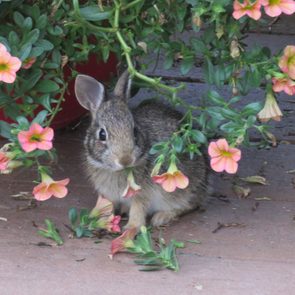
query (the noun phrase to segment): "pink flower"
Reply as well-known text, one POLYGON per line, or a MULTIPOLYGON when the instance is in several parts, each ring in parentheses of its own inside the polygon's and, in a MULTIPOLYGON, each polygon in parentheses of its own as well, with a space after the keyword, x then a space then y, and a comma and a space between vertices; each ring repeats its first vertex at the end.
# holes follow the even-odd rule
POLYGON ((126 249, 130 248, 134 246, 133 240, 137 232, 137 230, 136 228, 132 228, 123 232, 123 234, 112 241, 111 246, 111 254, 113 255, 126 249))
POLYGON ((179 171, 174 162, 171 162, 167 172, 162 174, 163 175, 158 175, 152 176, 153 181, 156 183, 160 184, 165 191, 170 192, 174 192, 177 188, 181 189, 185 189, 189 185, 189 181, 188 177, 184 175, 181 171, 179 171))
POLYGON ((279 66, 283 72, 288 74, 290 78, 295 80, 295 46, 289 45, 285 47, 283 56, 281 58, 279 62, 279 66))
POLYGON ((8 158, 6 154, 0 151, 0 170, 2 171, 7 169, 10 159, 8 158))
POLYGON ((31 68, 34 63, 35 63, 36 59, 36 57, 32 57, 25 59, 23 62, 22 67, 23 69, 27 69, 31 68))
POLYGON ((279 92, 283 91, 289 95, 295 95, 295 81, 292 80, 288 78, 273 78, 272 80, 273 84, 273 88, 272 86, 273 91, 278 92, 279 92))
POLYGON ((217 172, 221 172, 225 170, 228 173, 233 174, 237 172, 238 166, 237 162, 240 160, 241 156, 241 152, 239 149, 235 148, 230 148, 226 139, 220 139, 215 142, 211 142, 209 145, 208 150, 208 154, 210 155, 211 159, 210 164, 212 169, 217 172))
POLYGON ((109 200, 105 198, 101 195, 99 195, 95 206, 90 213, 89 217, 92 218, 108 217, 108 216, 112 215, 113 209, 113 204, 109 200))
POLYGON ((20 69, 21 65, 21 62, 19 58, 11 56, 11 54, 7 51, 5 46, 4 45, 0 43, 0 81, 2 81, 6 83, 12 83, 15 81, 16 77, 16 72, 20 69))
POLYGON ((59 181, 55 181, 48 175, 44 173, 41 174, 42 180, 42 181, 39 185, 35 186, 33 190, 33 194, 35 198, 36 199, 40 201, 44 201, 54 196, 58 198, 62 198, 66 196, 68 192, 66 186, 69 182, 69 178, 64 179, 59 181))
POLYGON ((54 132, 52 128, 48 127, 43 128, 39 124, 35 123, 33 123, 30 127, 28 131, 20 131, 18 134, 18 139, 22 147, 25 152, 29 152, 33 151, 37 149, 44 150, 50 150, 52 147, 52 141, 54 134, 54 132))
POLYGON ((107 226, 108 231, 116 233, 120 233, 121 231, 119 224, 121 220, 121 216, 117 215, 117 216, 112 215, 109 217, 109 221, 108 228, 107 226))
POLYGON ((261 4, 259 0, 258 0, 253 3, 252 4, 250 0, 244 0, 243 3, 240 3, 239 0, 235 0, 233 6, 234 9, 233 16, 235 19, 239 19, 245 15, 246 15, 255 20, 256 20, 260 19, 261 15, 261 10, 260 12, 261 6, 261 4))
POLYGON ((283 13, 290 15, 294 13, 295 11, 295 1, 291 0, 261 0, 261 3, 264 7, 265 13, 270 16, 272 17, 276 17, 283 13))
POLYGON ((127 198, 134 197, 137 193, 141 191, 141 186, 138 185, 135 181, 134 176, 132 170, 130 170, 127 177, 127 185, 122 195, 123 198, 127 198))

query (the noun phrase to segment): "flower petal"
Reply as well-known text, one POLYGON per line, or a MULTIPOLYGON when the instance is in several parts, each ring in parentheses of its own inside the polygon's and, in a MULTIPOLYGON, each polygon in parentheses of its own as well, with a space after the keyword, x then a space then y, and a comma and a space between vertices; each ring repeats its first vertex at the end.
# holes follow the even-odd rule
POLYGON ((46 184, 42 183, 38 184, 40 185, 35 186, 33 190, 33 194, 35 198, 36 199, 40 201, 44 201, 48 199, 52 196, 51 192, 48 191, 48 186, 46 184))
POLYGON ((227 158, 225 162, 225 169, 224 169, 227 173, 234 174, 237 172, 238 166, 237 162, 230 158, 227 158))
POLYGON ((173 176, 169 175, 165 181, 161 184, 163 189, 167 192, 174 192, 176 189, 176 182, 173 176))
POLYGON ((52 140, 54 136, 54 132, 52 128, 48 127, 47 127, 45 128, 44 128, 41 134, 41 137, 39 137, 43 140, 50 141, 52 141, 52 140))
POLYGON ((176 185, 178 188, 183 189, 187 188, 189 184, 189 180, 187 176, 186 176, 181 172, 180 171, 175 173, 174 178, 176 185))
POLYGON ((216 143, 219 149, 219 150, 224 151, 228 151, 229 145, 228 147, 228 143, 226 139, 223 138, 218 140, 217 139, 216 143))
POLYGON ((221 152, 216 142, 210 142, 209 146, 208 147, 208 153, 210 157, 217 157, 221 155, 221 152))
POLYGON ((239 149, 235 148, 229 148, 229 152, 231 153, 231 158, 235 161, 237 162, 238 161, 241 159, 241 151, 239 149))
POLYGON ((212 158, 210 161, 210 165, 213 170, 217 172, 221 172, 225 170, 225 164, 226 166, 225 162, 226 160, 225 158, 221 156, 221 157, 212 158))
POLYGON ((49 186, 49 190, 52 195, 58 198, 63 198, 67 195, 68 191, 68 190, 65 186, 61 185, 60 185, 56 182, 54 183, 53 183, 49 186))
POLYGON ((43 150, 48 150, 52 149, 52 147, 53 145, 51 141, 43 141, 39 142, 36 142, 36 145, 38 149, 43 150))
POLYGON ((12 56, 9 61, 9 69, 15 72, 16 72, 20 69, 21 65, 22 64, 20 59, 16 57, 14 57, 12 56))
POLYGON ((35 142, 29 143, 31 142, 25 142, 21 144, 21 146, 25 152, 28 152, 26 153, 33 151, 37 149, 37 144, 35 142))

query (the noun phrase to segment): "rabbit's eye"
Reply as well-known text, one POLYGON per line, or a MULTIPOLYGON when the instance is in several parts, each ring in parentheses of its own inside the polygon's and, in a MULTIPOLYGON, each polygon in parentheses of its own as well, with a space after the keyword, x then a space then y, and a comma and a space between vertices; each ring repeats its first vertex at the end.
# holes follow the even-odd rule
POLYGON ((106 131, 102 128, 101 128, 98 133, 98 137, 100 141, 106 141, 106 131))

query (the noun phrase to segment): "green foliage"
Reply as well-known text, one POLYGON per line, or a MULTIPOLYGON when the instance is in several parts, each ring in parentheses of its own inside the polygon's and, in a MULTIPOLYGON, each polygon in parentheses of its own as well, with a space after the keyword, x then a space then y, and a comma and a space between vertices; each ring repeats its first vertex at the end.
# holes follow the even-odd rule
POLYGON ((54 240, 57 244, 58 246, 63 245, 64 242, 63 241, 59 234, 58 229, 57 229, 52 221, 48 219, 45 219, 45 224, 47 228, 46 229, 40 228, 39 229, 37 233, 42 236, 46 238, 48 238, 54 240))
POLYGON ((166 268, 175 271, 179 271, 179 265, 177 260, 176 251, 177 248, 184 248, 184 243, 171 240, 167 246, 162 238, 159 239, 159 249, 155 250, 153 246, 150 230, 143 226, 140 232, 137 236, 133 242, 133 246, 127 249, 130 253, 136 254, 136 258, 135 263, 139 265, 143 266, 142 271, 149 271, 160 270, 166 268))

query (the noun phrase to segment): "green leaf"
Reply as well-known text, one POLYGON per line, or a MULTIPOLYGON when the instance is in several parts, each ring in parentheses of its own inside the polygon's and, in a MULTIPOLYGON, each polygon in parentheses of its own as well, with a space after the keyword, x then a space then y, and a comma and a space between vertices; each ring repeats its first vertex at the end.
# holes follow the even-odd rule
POLYGON ((183 141, 182 137, 178 136, 175 136, 172 142, 172 145, 174 149, 177 153, 181 153, 183 149, 183 141))
POLYGON ((1 120, 0 123, 0 135, 5 138, 10 139, 12 138, 11 129, 12 129, 11 125, 6 122, 1 120))
POLYGON ((37 123, 41 125, 43 124, 48 114, 48 111, 47 110, 43 110, 41 111, 37 114, 32 122, 33 123, 37 123))
POLYGON ((40 34, 40 30, 38 29, 33 29, 32 31, 28 33, 27 37, 26 37, 24 42, 27 43, 29 43, 34 44, 38 39, 40 34))
POLYGON ((194 57, 192 56, 185 56, 181 63, 180 68, 181 73, 184 75, 188 73, 190 71, 194 64, 194 57))
POLYGON ((29 128, 30 124, 26 117, 22 116, 18 116, 16 119, 16 120, 20 127, 20 129, 25 130, 29 128))
POLYGON ((75 226, 76 222, 77 224, 78 218, 78 213, 76 208, 70 208, 68 212, 68 217, 70 221, 72 226, 75 226))
POLYGON ((110 19, 113 14, 113 10, 105 11, 101 11, 99 7, 96 5, 91 5, 93 6, 88 6, 80 9, 80 13, 82 17, 89 21, 99 21, 103 20, 110 19))
POLYGON ((39 40, 38 40, 34 45, 38 47, 42 47, 45 51, 49 51, 53 49, 54 47, 54 46, 50 41, 43 39, 39 40))
POLYGON ((210 90, 207 95, 208 99, 213 103, 218 106, 224 106, 226 104, 224 98, 223 100, 223 96, 222 98, 219 93, 213 90, 210 90))
POLYGON ((20 42, 20 40, 16 32, 12 31, 11 31, 8 36, 8 39, 10 46, 18 46, 20 42))
POLYGON ((23 27, 24 17, 17 11, 15 11, 13 15, 14 22, 21 28, 23 27))
POLYGON ((242 110, 242 115, 244 116, 255 115, 262 109, 262 105, 261 102, 255 102, 251 103, 245 106, 242 110))
POLYGON ((36 23, 36 27, 41 30, 43 30, 46 26, 48 21, 47 17, 48 16, 44 14, 42 15, 38 18, 38 19, 36 23))
POLYGON ((201 143, 203 144, 207 142, 207 138, 206 137, 201 131, 197 130, 191 130, 190 134, 194 141, 199 142, 197 143, 201 143))
POLYGON ((154 144, 150 150, 149 153, 152 155, 159 153, 161 151, 165 148, 165 143, 156 143, 158 144, 154 144))
POLYGON ((22 46, 19 52, 19 58, 23 61, 29 56, 31 52, 32 46, 31 44, 26 44, 22 46))
POLYGON ((45 93, 56 92, 60 88, 58 84, 55 82, 51 80, 42 80, 36 84, 35 89, 37 91, 41 91, 39 92, 45 93))
POLYGON ((28 17, 24 20, 23 27, 25 30, 31 30, 33 25, 32 18, 30 17, 28 17))
POLYGON ((29 79, 26 80, 26 83, 23 83, 21 90, 24 92, 26 92, 34 87, 41 77, 42 75, 42 71, 39 69, 37 69, 31 74, 29 79))

